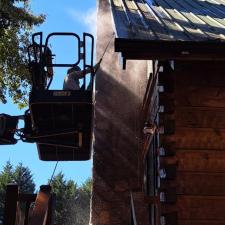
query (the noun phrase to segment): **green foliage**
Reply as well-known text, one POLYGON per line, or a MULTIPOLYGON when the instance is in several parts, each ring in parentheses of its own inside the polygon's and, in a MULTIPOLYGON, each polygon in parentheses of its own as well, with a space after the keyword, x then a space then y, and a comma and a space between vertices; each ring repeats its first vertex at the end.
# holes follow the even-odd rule
POLYGON ((0 0, 0 101, 6 104, 6 96, 7 94, 12 98, 14 103, 19 104, 17 105, 21 108, 27 105, 27 98, 29 90, 30 79, 29 72, 27 66, 27 48, 29 44, 29 38, 31 34, 33 26, 43 23, 45 16, 43 15, 39 15, 37 16, 33 15, 30 9, 28 0, 0 0))
MULTIPOLYGON (((79 187, 74 181, 65 179, 64 174, 61 172, 52 179, 51 187, 53 192, 56 196, 56 205, 55 218, 54 225, 85 225, 89 223, 90 205, 91 194, 92 184, 91 178, 86 181, 79 187)), ((19 185, 21 193, 34 193, 35 189, 35 185, 32 176, 31 171, 21 163, 20 163, 15 167, 8 161, 0 174, 0 224, 2 224, 3 214, 4 210, 5 196, 6 185, 10 183, 16 183, 19 185)))
POLYGON ((0 225, 2 222, 4 209, 5 197, 5 193, 7 184, 12 183, 17 183, 22 193, 34 193, 35 189, 35 185, 32 176, 31 171, 26 167, 24 167, 22 163, 19 163, 14 169, 13 167, 9 161, 8 161, 4 167, 2 172, 0 174, 0 225))
POLYGON ((72 181, 71 180, 67 181, 65 180, 64 175, 61 171, 60 173, 53 178, 52 183, 52 189, 53 191, 56 195, 56 205, 55 220, 55 224, 57 225, 72 224, 71 222, 70 224, 71 218, 71 206, 72 202, 76 199, 77 191, 77 185, 72 181))
POLYGON ((90 209, 90 205, 92 186, 92 181, 90 178, 86 180, 78 190, 78 198, 76 199, 77 213, 76 212, 77 218, 77 224, 75 225, 80 225, 89 224, 90 209))
POLYGON ((91 197, 92 185, 92 179, 90 178, 88 178, 81 186, 79 189, 80 191, 85 193, 91 197))
POLYGON ((19 163, 16 167, 14 171, 13 172, 13 182, 15 182, 20 188, 20 192, 23 193, 34 193, 35 189, 35 186, 31 172, 28 167, 24 167, 22 163, 19 163))
POLYGON ((61 172, 53 178, 52 185, 53 191, 56 195, 56 204, 55 225, 85 225, 89 223, 90 206, 91 190, 92 182, 90 178, 79 188, 75 182, 71 180, 66 181, 62 172, 61 172))

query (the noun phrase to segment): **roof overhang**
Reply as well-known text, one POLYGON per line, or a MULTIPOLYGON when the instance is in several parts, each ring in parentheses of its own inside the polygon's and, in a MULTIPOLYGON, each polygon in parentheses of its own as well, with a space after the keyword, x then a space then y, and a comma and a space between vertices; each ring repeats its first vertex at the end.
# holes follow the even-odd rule
POLYGON ((217 41, 205 41, 201 42, 189 41, 174 41, 152 40, 129 39, 121 38, 115 38, 115 52, 120 52, 125 60, 127 59, 136 60, 225 60, 225 42, 217 41))

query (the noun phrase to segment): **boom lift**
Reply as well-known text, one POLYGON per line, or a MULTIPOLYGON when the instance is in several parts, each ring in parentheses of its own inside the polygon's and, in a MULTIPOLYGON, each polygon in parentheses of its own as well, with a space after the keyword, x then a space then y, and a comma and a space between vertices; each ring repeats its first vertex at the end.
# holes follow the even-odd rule
POLYGON ((84 33, 82 39, 75 33, 63 33, 59 32, 49 34, 46 39, 45 43, 43 43, 43 35, 42 32, 33 34, 31 44, 28 49, 29 65, 32 81, 32 87, 29 98, 29 108, 23 116, 12 116, 4 114, 0 114, 0 144, 16 144, 17 140, 15 136, 24 142, 37 143, 39 158, 46 161, 71 161, 88 160, 91 156, 93 125, 93 93, 94 73, 93 66, 94 44, 94 37, 90 34, 84 33), (53 77, 53 67, 73 67, 82 63, 83 70, 87 69, 91 70, 89 86, 87 83, 86 76, 83 77, 83 84, 80 90, 49 90, 53 77), (57 64, 52 62, 53 56, 49 46, 50 39, 57 36, 68 36, 73 38, 77 43, 78 48, 77 59, 73 64, 57 64), (19 118, 24 120, 24 128, 18 130, 17 126, 19 118), (87 51, 90 53, 87 60, 87 51), (36 42, 38 38, 39 43, 36 42))

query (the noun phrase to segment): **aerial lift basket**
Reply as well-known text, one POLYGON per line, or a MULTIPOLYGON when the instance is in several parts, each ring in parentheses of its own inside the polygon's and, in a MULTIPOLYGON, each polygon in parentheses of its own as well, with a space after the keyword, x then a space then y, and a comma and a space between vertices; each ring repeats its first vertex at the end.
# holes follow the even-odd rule
POLYGON ((90 77, 90 84, 88 88, 86 86, 86 77, 83 78, 83 87, 79 90, 49 90, 48 78, 50 77, 50 83, 53 77, 52 71, 54 67, 74 67, 82 62, 83 66, 82 70, 89 69, 93 70, 93 59, 94 39, 92 35, 85 33, 83 35, 83 40, 81 41, 79 36, 74 33, 52 33, 47 36, 45 44, 42 43, 42 33, 37 33, 33 35, 33 43, 30 47, 30 51, 36 54, 32 57, 29 54, 30 62, 30 68, 33 83, 29 101, 29 107, 31 119, 32 134, 25 135, 25 140, 36 142, 40 159, 48 161, 67 161, 87 160, 91 158, 93 123, 93 84, 94 76, 93 71, 90 77), (55 64, 51 62, 52 55, 49 55, 50 50, 49 45, 49 40, 54 36, 71 36, 78 42, 78 60, 73 64, 55 64), (88 49, 91 59, 89 64, 87 64, 87 39, 91 44, 91 49, 88 49), (37 36, 39 39, 39 43, 36 42, 37 36))

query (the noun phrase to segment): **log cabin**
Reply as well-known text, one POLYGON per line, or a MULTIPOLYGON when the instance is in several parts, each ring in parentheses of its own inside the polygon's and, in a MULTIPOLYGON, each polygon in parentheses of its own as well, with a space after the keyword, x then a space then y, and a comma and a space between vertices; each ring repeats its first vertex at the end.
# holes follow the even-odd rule
POLYGON ((225 61, 225 0, 98 0, 97 29, 97 59, 101 58, 106 45, 110 43, 96 78, 95 130, 95 138, 93 158, 93 190, 91 214, 91 224, 96 225, 218 225, 225 224, 225 61))

